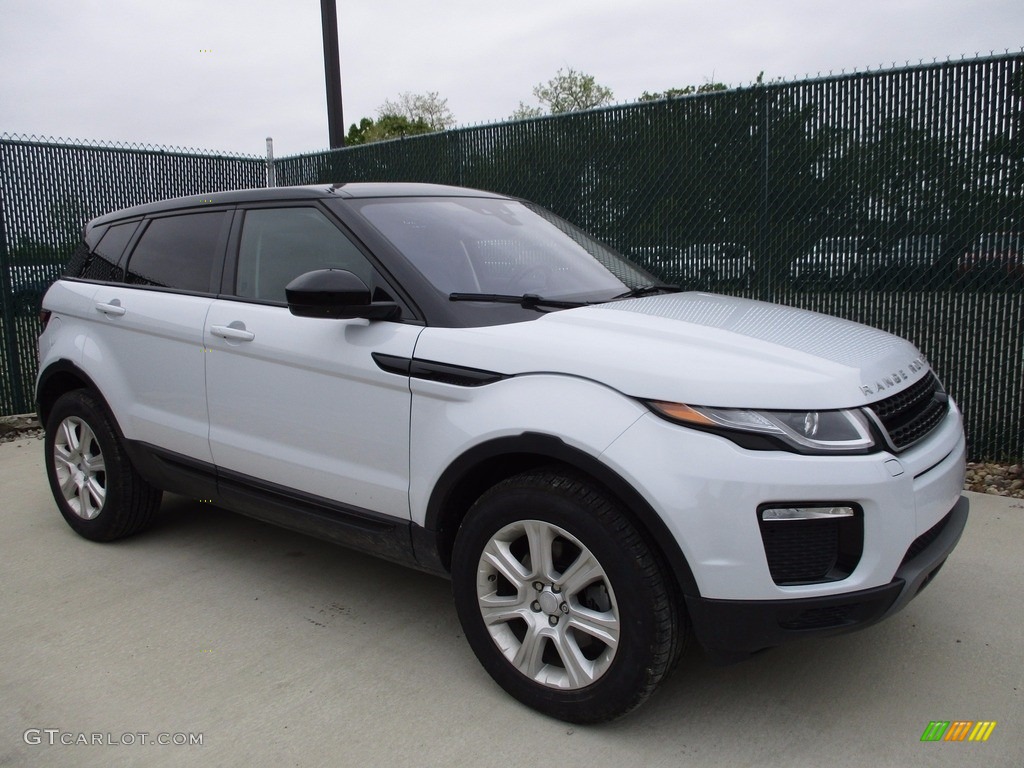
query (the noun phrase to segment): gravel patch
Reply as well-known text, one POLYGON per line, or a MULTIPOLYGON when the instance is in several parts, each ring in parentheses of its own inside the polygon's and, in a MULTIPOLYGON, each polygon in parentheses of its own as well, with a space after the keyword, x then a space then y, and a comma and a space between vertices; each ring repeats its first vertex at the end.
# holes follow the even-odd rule
POLYGON ((0 417, 0 443, 8 442, 33 437, 42 438, 44 434, 35 414, 24 414, 20 415, 0 417))
MULTIPOLYGON (((1024 465, 1018 463, 1014 464, 981 462, 969 462, 966 467, 965 490, 1024 499, 1024 465)), ((34 413, 23 415, 0 417, 0 443, 29 438, 43 439, 44 433, 34 413)))
POLYGON ((968 463, 964 489, 978 492, 1024 499, 1024 464, 1008 464, 977 462, 968 463))

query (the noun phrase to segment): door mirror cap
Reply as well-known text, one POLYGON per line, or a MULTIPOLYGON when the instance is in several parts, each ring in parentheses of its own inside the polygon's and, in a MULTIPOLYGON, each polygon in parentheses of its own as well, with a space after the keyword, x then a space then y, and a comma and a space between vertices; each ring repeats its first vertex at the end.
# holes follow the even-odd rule
POLYGON ((334 269, 323 269, 305 273, 293 279, 285 288, 287 302, 290 312, 296 316, 346 319, 359 318, 375 320, 395 319, 401 315, 400 307, 393 302, 372 302, 370 290, 358 276, 348 270, 334 269))

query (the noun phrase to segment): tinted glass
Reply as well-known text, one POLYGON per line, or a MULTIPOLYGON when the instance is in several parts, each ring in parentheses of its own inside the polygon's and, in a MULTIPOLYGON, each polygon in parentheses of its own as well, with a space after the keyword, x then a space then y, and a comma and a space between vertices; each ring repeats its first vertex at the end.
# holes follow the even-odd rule
POLYGON ((588 235, 546 211, 512 201, 478 198, 373 199, 359 205, 359 210, 435 287, 444 292, 513 294, 535 293, 551 299, 606 298, 654 281, 652 277, 588 235))
POLYGON ((190 214, 154 219, 149 224, 132 254, 128 266, 127 283, 158 286, 197 292, 211 292, 213 266, 217 260, 217 248, 225 215, 223 211, 190 214))
POLYGON ((115 225, 110 227, 90 255, 81 273, 81 277, 89 279, 108 281, 120 280, 121 274, 121 259, 128 244, 138 226, 138 221, 115 225))
POLYGON ((62 273, 64 277, 75 278, 81 277, 86 264, 91 254, 90 248, 87 242, 83 239, 78 244, 76 248, 71 255, 68 263, 62 273))
POLYGON ((285 302, 285 286, 294 278, 309 271, 331 268, 348 270, 360 277, 372 292, 375 286, 373 268, 354 244, 316 208, 290 207, 278 209, 255 209, 246 212, 242 232, 236 278, 236 295, 262 301, 285 302))

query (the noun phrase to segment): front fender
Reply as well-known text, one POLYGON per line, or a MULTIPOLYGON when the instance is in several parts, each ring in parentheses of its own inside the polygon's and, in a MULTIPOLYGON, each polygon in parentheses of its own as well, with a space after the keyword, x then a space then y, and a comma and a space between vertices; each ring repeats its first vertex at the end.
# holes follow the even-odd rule
POLYGON ((410 512, 413 523, 427 527, 427 513, 432 494, 446 470, 462 456, 483 445, 528 434, 552 436, 571 448, 596 459, 621 434, 648 411, 640 404, 607 387, 585 379, 553 374, 538 374, 506 378, 484 386, 468 387, 415 378, 411 380, 412 398, 410 467, 410 512))
MULTIPOLYGON (((478 495, 502 478, 539 464, 556 462, 583 473, 604 486, 626 509, 664 557, 683 595, 699 595, 693 573, 672 533, 643 493, 606 462, 602 454, 619 436, 650 411, 639 403, 610 388, 585 379, 552 374, 539 374, 509 378, 481 387, 461 387, 413 379, 412 436, 410 497, 417 554, 424 565, 440 571, 448 570, 451 545, 460 519, 478 495)), ((635 458, 644 462, 642 453, 635 458)))

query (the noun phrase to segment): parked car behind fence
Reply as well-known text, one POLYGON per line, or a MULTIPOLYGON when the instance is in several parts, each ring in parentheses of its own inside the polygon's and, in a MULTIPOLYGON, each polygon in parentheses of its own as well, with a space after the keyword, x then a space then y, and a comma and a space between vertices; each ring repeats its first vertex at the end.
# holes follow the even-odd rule
POLYGON ((879 281, 881 287, 888 290, 905 290, 933 286, 940 282, 944 284, 948 277, 938 274, 940 267, 946 238, 941 235, 925 234, 916 234, 901 238, 884 250, 882 259, 883 265, 879 281))
POLYGON ((790 269, 790 276, 793 287, 800 289, 815 287, 829 289, 850 289, 876 281, 884 265, 878 241, 868 237, 825 237, 818 241, 810 251, 792 262, 790 269))
POLYGON ((710 290, 748 288, 752 286, 754 274, 754 258, 748 246, 733 242, 714 242, 710 243, 694 243, 681 248, 670 246, 651 246, 633 250, 634 257, 651 265, 669 281, 685 289, 710 290))
POLYGON ((965 288, 984 289, 1006 289, 1024 285, 1024 234, 1017 232, 991 232, 980 235, 974 243, 960 257, 957 268, 957 278, 960 285, 965 288))

